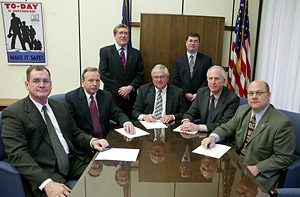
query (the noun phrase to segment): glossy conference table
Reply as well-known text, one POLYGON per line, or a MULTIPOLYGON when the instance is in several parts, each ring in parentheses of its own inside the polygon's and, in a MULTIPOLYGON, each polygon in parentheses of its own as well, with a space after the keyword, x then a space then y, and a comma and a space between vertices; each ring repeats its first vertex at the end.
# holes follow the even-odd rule
POLYGON ((123 148, 135 148, 140 149, 139 155, 137 161, 132 163, 115 161, 100 161, 92 160, 71 193, 71 196, 78 197, 92 197, 96 196, 115 197, 123 196, 134 197, 181 197, 206 196, 210 197, 219 196, 226 196, 230 197, 239 196, 269 196, 255 179, 247 168, 241 161, 233 149, 231 149, 219 160, 190 152, 200 145, 201 141, 207 134, 199 133, 195 135, 184 135, 173 131, 179 124, 179 122, 174 123, 162 132, 151 130, 146 130, 139 122, 135 122, 136 126, 150 133, 150 135, 136 138, 130 141, 112 129, 107 138, 111 147, 123 148))

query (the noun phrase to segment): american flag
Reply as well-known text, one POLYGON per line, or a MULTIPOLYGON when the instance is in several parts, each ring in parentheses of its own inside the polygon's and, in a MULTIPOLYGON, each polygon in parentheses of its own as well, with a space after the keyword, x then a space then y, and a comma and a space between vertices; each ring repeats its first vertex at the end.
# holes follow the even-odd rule
MULTIPOLYGON (((130 25, 130 19, 129 4, 129 0, 123 0, 122 18, 122 19, 121 23, 124 24, 126 24, 127 25, 129 29, 129 33, 131 33, 130 30, 131 30, 130 25)), ((133 45, 131 43, 131 35, 129 35, 129 40, 128 44, 129 46, 133 45)))
POLYGON ((248 0, 240 0, 240 7, 235 27, 233 43, 232 44, 231 56, 230 61, 230 65, 228 73, 228 85, 231 90, 241 97, 247 97, 247 88, 250 82, 251 78, 250 54, 250 35, 249 28, 248 5, 248 0))

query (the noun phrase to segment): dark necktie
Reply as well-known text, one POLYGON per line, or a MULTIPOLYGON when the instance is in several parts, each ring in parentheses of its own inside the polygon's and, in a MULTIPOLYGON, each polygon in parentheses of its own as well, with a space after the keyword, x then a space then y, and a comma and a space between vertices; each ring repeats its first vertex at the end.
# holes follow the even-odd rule
POLYGON ((208 124, 212 123, 212 116, 215 109, 215 105, 214 101, 215 99, 214 95, 211 95, 210 98, 211 102, 208 112, 206 124, 208 124))
POLYGON ((100 123, 99 117, 98 115, 98 111, 95 100, 94 100, 93 96, 90 96, 91 99, 90 104, 90 112, 93 124, 94 133, 94 137, 96 137, 100 139, 101 138, 103 138, 103 134, 102 129, 100 123))
POLYGON ((69 162, 68 157, 63 147, 62 143, 61 143, 53 125, 47 113, 47 109, 46 106, 43 106, 42 108, 44 113, 44 117, 46 122, 48 133, 54 150, 58 165, 59 173, 60 171, 63 175, 67 176, 69 167, 69 162))
POLYGON ((157 119, 158 120, 162 118, 162 94, 161 96, 162 90, 159 90, 157 96, 156 103, 155 112, 154 114, 157 119))
POLYGON ((189 64, 190 68, 190 77, 192 78, 194 67, 193 55, 190 55, 190 60, 189 64))
POLYGON ((124 48, 122 47, 121 49, 120 56, 123 66, 124 69, 125 67, 125 57, 124 48))
POLYGON ((240 153, 240 155, 243 159, 245 157, 245 153, 247 145, 248 144, 251 137, 251 135, 255 127, 255 124, 256 120, 255 113, 252 117, 251 121, 249 123, 247 135, 240 153))

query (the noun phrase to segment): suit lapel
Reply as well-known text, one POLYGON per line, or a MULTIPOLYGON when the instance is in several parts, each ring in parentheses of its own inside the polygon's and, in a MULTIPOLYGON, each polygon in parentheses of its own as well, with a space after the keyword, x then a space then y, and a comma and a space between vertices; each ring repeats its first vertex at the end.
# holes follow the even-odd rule
MULTIPOLYGON (((97 105, 98 107, 99 121, 102 128, 102 131, 104 131, 103 125, 104 127, 104 122, 102 122, 103 118, 100 117, 105 117, 106 113, 105 112, 105 106, 99 102, 103 101, 104 98, 103 97, 102 91, 100 90, 98 90, 96 94, 97 105)), ((93 129, 93 124, 92 127, 93 129)))
POLYGON ((200 53, 197 52, 196 59, 193 72, 192 79, 193 79, 196 74, 198 69, 199 69, 200 65, 200 53))
POLYGON ((169 83, 167 87, 166 102, 166 114, 171 114, 171 111, 173 104, 174 93, 170 90, 170 86, 169 83))
POLYGON ((79 101, 78 99, 80 110, 81 111, 83 112, 84 116, 86 116, 86 119, 88 123, 93 129, 93 124, 92 124, 90 111, 87 100, 86 95, 82 87, 81 87, 79 92, 78 95, 79 101))
POLYGON ((28 120, 29 118, 32 122, 32 123, 36 125, 37 130, 39 130, 39 131, 47 143, 51 146, 52 146, 47 130, 46 124, 44 120, 39 111, 32 101, 30 100, 29 95, 26 99, 25 103, 25 111, 27 114, 28 120))
MULTIPOLYGON (((117 50, 115 45, 112 45, 111 50, 111 52, 115 58, 117 62, 117 66, 118 66, 121 72, 121 69, 124 73, 124 70, 122 62, 118 51, 117 50)), ((128 57, 128 51, 130 50, 127 50, 127 59, 128 57)), ((127 64, 128 61, 126 61, 126 64, 127 64)), ((126 65, 125 66, 126 69, 126 65)))
MULTIPOLYGON (((207 120, 208 111, 209 101, 210 91, 208 87, 207 88, 206 90, 205 90, 203 98, 200 104, 201 106, 201 111, 203 111, 203 116, 201 117, 200 118, 205 121, 202 122, 206 122, 207 120)), ((202 97, 201 95, 198 96, 202 97)))
POLYGON ((150 112, 148 113, 152 113, 154 109, 155 97, 156 92, 155 91, 154 85, 153 84, 149 90, 148 94, 146 95, 147 103, 149 103, 150 112))
POLYGON ((270 105, 260 120, 252 134, 248 144, 256 137, 266 128, 267 124, 267 123, 269 120, 271 113, 272 110, 271 105, 270 105))
POLYGON ((189 80, 191 80, 190 74, 189 59, 187 53, 185 56, 184 66, 183 64, 185 71, 186 69, 186 73, 188 73, 189 80))
POLYGON ((226 100, 226 96, 227 96, 225 92, 224 87, 220 96, 216 107, 213 113, 212 118, 212 123, 214 119, 215 118, 222 108, 222 105, 223 107, 226 100))

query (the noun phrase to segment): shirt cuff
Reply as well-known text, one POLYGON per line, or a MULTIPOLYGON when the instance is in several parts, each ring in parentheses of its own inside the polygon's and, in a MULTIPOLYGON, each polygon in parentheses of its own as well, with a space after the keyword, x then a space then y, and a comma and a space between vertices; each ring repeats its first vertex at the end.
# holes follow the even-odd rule
POLYGON ((97 138, 93 138, 90 140, 90 144, 91 148, 94 148, 92 144, 92 141, 97 140, 99 139, 97 138))
POLYGON ((216 138, 216 143, 220 142, 220 138, 218 134, 214 133, 212 133, 208 136, 211 137, 212 136, 216 138))
POLYGON ((207 126, 202 124, 200 124, 200 131, 208 131, 207 126))
POLYGON ((49 178, 45 180, 39 187, 40 190, 42 191, 47 184, 53 180, 49 178))
POLYGON ((175 117, 176 116, 172 115, 173 119, 173 121, 175 121, 175 117))
POLYGON ((138 120, 141 121, 142 121, 145 114, 141 114, 140 116, 139 114, 138 120))
POLYGON ((184 119, 180 122, 182 123, 186 120, 190 121, 190 120, 186 118, 187 119, 184 119))
POLYGON ((124 128, 127 123, 132 123, 130 121, 126 121, 123 125, 124 128))

